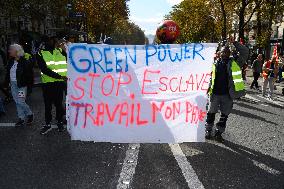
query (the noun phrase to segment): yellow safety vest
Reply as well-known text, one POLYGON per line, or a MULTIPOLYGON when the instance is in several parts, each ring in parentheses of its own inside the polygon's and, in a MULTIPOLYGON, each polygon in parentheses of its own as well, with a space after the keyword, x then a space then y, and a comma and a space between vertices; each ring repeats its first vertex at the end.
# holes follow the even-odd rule
POLYGON ((24 57, 27 61, 28 60, 33 57, 28 53, 24 53, 24 57))
MULTIPOLYGON (((231 66, 233 82, 234 82, 234 88, 235 92, 237 92, 245 90, 245 85, 242 77, 242 73, 241 69, 237 63, 237 62, 233 60, 231 66)), ((213 92, 214 84, 215 84, 216 70, 216 66, 217 65, 213 64, 212 75, 212 80, 211 87, 209 91, 210 96, 213 92)))
MULTIPOLYGON (((62 53, 62 49, 58 48, 57 48, 53 50, 53 53, 48 52, 50 51, 43 50, 42 49, 41 54, 48 68, 62 76, 66 76, 67 74, 67 65, 66 58, 62 53)), ((56 79, 48 76, 42 73, 41 74, 42 83, 45 83, 59 81, 64 81, 61 79, 56 79)))

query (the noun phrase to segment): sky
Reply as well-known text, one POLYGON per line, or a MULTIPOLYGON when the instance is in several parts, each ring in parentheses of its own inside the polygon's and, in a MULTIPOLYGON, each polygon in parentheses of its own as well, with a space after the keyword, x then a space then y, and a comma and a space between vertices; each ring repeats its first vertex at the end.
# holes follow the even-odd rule
POLYGON ((132 21, 139 26, 144 30, 146 35, 151 34, 155 34, 157 26, 163 19, 166 14, 167 14, 172 10, 172 6, 181 2, 183 0, 130 0, 129 4, 130 14, 130 20, 132 21))

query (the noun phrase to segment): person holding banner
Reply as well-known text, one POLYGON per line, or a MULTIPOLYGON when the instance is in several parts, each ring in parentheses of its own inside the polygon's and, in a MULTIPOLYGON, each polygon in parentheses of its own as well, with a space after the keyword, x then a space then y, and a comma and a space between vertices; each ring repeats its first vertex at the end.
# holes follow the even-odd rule
POLYGON ((62 118, 64 114, 63 101, 64 82, 68 80, 66 76, 67 72, 67 68, 66 55, 60 48, 55 48, 56 42, 56 37, 50 37, 45 45, 45 49, 40 51, 37 56, 38 65, 41 70, 41 74, 43 95, 45 106, 45 124, 41 130, 40 134, 44 135, 48 133, 48 132, 52 130, 51 126, 52 116, 52 103, 56 108, 56 117, 58 129, 59 133, 60 132, 64 131, 63 122, 62 118))
POLYGON ((206 125, 206 132, 205 139, 212 139, 212 131, 214 124, 216 112, 217 114, 220 109, 221 114, 220 119, 216 125, 215 139, 220 142, 224 141, 222 134, 225 130, 228 117, 233 107, 233 100, 241 97, 245 95, 245 85, 242 78, 242 73, 241 69, 245 63, 248 57, 249 53, 249 49, 243 45, 237 42, 231 37, 229 40, 229 44, 224 45, 221 49, 221 55, 219 59, 213 65, 212 76, 208 91, 209 97, 209 105, 207 114, 206 125), (232 43, 237 52, 232 53, 230 47, 232 43), (234 56, 230 55, 234 54, 234 56))

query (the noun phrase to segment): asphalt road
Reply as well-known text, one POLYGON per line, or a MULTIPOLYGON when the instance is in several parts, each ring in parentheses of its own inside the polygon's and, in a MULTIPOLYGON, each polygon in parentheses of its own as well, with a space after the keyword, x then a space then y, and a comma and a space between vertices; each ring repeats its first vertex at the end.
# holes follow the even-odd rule
POLYGON ((181 188, 217 188, 226 189, 230 188, 251 189, 284 189, 284 97, 277 92, 276 100, 272 102, 260 97, 257 91, 248 90, 248 95, 244 98, 235 102, 234 109, 229 118, 227 130, 224 134, 225 141, 223 145, 210 140, 204 143, 185 143, 177 145, 165 144, 120 144, 85 142, 71 141, 68 133, 59 133, 54 130, 46 136, 39 135, 40 127, 44 120, 42 96, 40 88, 35 88, 33 93, 28 102, 31 106, 35 115, 35 121, 31 127, 16 129, 10 126, 16 119, 15 105, 11 103, 7 105, 7 116, 0 118, 0 189, 53 189, 62 188, 79 189, 100 188, 104 189, 113 188, 133 188, 137 189, 144 188, 168 188, 172 189, 181 188))

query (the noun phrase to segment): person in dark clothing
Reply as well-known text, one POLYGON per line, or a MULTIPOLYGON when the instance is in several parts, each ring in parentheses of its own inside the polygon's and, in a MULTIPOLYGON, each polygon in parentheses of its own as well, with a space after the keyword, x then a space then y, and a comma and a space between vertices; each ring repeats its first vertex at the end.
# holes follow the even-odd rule
POLYGON ((217 95, 227 95, 229 93, 228 84, 228 75, 227 66, 229 59, 219 59, 216 64, 216 69, 218 74, 216 74, 215 83, 215 85, 213 89, 213 93, 217 95))
POLYGON ((43 86, 42 84, 43 95, 45 106, 45 124, 39 133, 43 135, 51 131, 52 111, 52 105, 54 105, 56 109, 56 117, 58 129, 59 133, 60 132, 64 131, 63 123, 62 119, 64 114, 64 110, 62 102, 63 98, 64 82, 67 81, 66 72, 67 74, 67 69, 66 54, 59 48, 55 48, 56 42, 56 38, 51 37, 45 45, 45 50, 42 50, 38 53, 37 58, 38 65, 42 73, 41 77, 43 86))
POLYGON ((229 42, 234 45, 238 53, 232 52, 229 45, 223 46, 220 53, 220 57, 213 65, 212 77, 210 83, 208 91, 209 99, 209 103, 206 122, 205 126, 206 128, 206 132, 205 139, 212 139, 212 132, 215 120, 215 116, 220 110, 221 114, 220 118, 216 126, 216 131, 214 137, 219 142, 224 142, 222 134, 225 130, 228 117, 233 107, 233 99, 239 98, 245 95, 245 87, 244 83, 242 79, 241 68, 244 64, 247 59, 249 49, 237 42, 235 42, 233 38, 230 38, 229 42), (230 55, 233 54, 233 56, 230 55))
POLYGON ((257 59, 253 61, 252 65, 253 75, 254 79, 250 87, 252 90, 254 87, 259 90, 258 80, 262 71, 262 54, 259 54, 257 57, 257 59))
POLYGON ((25 52, 24 57, 28 63, 28 64, 30 68, 29 70, 30 72, 29 74, 31 75, 30 80, 29 82, 28 80, 27 92, 28 96, 32 93, 32 89, 34 82, 34 72, 33 68, 34 68, 35 59, 32 55, 31 53, 32 49, 31 43, 28 41, 24 39, 21 39, 23 40, 19 40, 21 41, 21 45, 22 45, 25 52))
MULTIPOLYGON (((3 81, 0 85, 0 89, 5 96, 5 101, 3 102, 7 103, 11 103, 9 102, 13 101, 13 98, 8 88, 9 84, 10 83, 8 83, 4 81, 4 83, 3 81)), ((0 46, 0 56, 2 60, 3 64, 3 65, 6 69, 7 65, 7 57, 5 52, 0 46)))
POLYGON ((6 81, 10 84, 13 98, 16 104, 17 111, 19 119, 17 123, 16 122, 15 127, 20 127, 24 126, 25 120, 27 117, 27 121, 26 124, 31 124, 33 121, 33 114, 30 108, 25 101, 26 100, 27 92, 27 88, 28 82, 30 79, 29 69, 28 64, 24 57, 24 52, 23 48, 19 45, 18 44, 14 44, 10 46, 9 51, 9 55, 11 59, 8 64, 7 68, 6 77, 6 81))
POLYGON ((242 71, 242 77, 244 81, 248 80, 246 78, 246 73, 248 65, 249 64, 244 64, 241 71, 242 71))
POLYGON ((8 65, 7 64, 7 57, 5 52, 1 47, 0 45, 0 55, 2 59, 4 66, 8 65))
POLYGON ((29 73, 31 77, 30 76, 30 81, 28 81, 27 92, 28 96, 31 95, 33 86, 34 84, 34 69, 33 71, 35 61, 31 54, 27 53, 25 53, 24 58, 27 60, 29 68, 29 73))
MULTIPOLYGON (((1 86, 5 83, 5 79, 6 71, 2 57, 0 55, 0 86, 1 86)), ((5 115, 5 110, 3 101, 0 95, 0 117, 3 115, 5 115)))
POLYGON ((281 52, 280 51, 278 59, 280 60, 279 64, 278 79, 279 80, 275 81, 279 83, 282 82, 283 78, 283 66, 284 68, 283 59, 283 53, 281 52))

